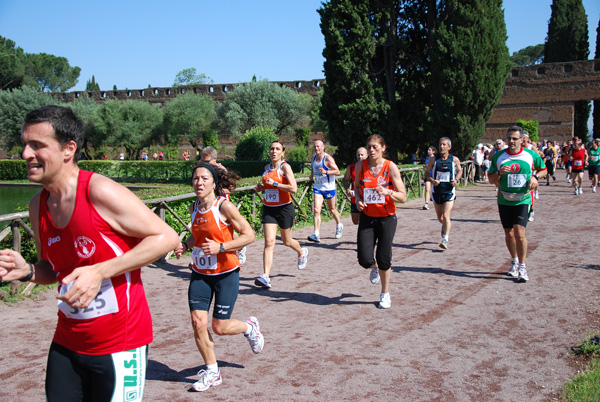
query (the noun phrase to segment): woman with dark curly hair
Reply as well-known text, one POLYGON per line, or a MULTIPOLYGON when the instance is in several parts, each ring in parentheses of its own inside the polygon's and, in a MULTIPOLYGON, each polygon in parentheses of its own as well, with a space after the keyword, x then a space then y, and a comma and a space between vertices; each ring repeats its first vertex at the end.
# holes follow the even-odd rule
POLYGON ((264 339, 260 331, 258 320, 254 317, 250 317, 244 322, 230 318, 239 292, 239 278, 240 264, 235 251, 255 241, 255 237, 251 226, 234 205, 224 197, 224 189, 233 190, 239 176, 223 169, 218 169, 207 163, 200 163, 194 167, 192 175, 192 186, 199 199, 190 206, 192 234, 174 250, 178 259, 188 249, 192 249, 192 271, 188 294, 189 305, 196 344, 207 367, 199 372, 200 379, 191 387, 196 391, 204 391, 213 386, 221 384, 222 380, 214 350, 214 342, 208 330, 208 311, 214 297, 212 325, 213 332, 217 335, 226 335, 245 334, 254 353, 260 353, 264 344, 264 339), (234 229, 240 233, 239 237, 234 239, 233 233, 234 229))

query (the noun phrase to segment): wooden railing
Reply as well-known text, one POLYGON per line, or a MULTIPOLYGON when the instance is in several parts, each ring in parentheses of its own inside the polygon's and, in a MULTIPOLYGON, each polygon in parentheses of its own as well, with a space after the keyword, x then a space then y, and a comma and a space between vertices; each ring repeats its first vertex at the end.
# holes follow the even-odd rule
MULTIPOLYGON (((12 233, 12 249, 18 252, 22 250, 22 239, 20 227, 24 229, 25 233, 32 237, 34 236, 32 229, 25 221, 29 219, 29 212, 19 212, 4 215, 0 215, 0 223, 10 221, 10 225, 0 232, 0 241, 4 240, 8 235, 12 233)), ((168 212, 186 228, 180 234, 180 240, 192 231, 187 217, 180 217, 168 204, 171 203, 196 198, 195 192, 181 195, 147 200, 142 201, 147 205, 164 221, 168 212)), ((407 194, 417 198, 423 195, 423 184, 424 170, 422 166, 416 166, 412 168, 399 169, 406 188, 407 194)), ((310 206, 303 205, 311 188, 308 177, 296 179, 298 183, 307 183, 301 192, 292 196, 297 213, 307 219, 311 213, 310 206)), ((262 205, 261 195, 254 192, 254 186, 246 186, 235 189, 235 193, 242 192, 251 192, 252 208, 252 214, 255 218, 262 205)), ((474 182, 474 167, 472 161, 461 162, 463 169, 462 186, 474 182)), ((336 185, 338 189, 338 207, 342 212, 350 201, 341 183, 342 176, 337 176, 336 185)), ((11 294, 18 292, 19 281, 11 283, 11 294)), ((29 294, 35 285, 29 284, 22 293, 29 294)), ((165 261, 171 257, 172 251, 164 257, 165 261)), ((241 206, 240 202, 237 207, 241 206)))

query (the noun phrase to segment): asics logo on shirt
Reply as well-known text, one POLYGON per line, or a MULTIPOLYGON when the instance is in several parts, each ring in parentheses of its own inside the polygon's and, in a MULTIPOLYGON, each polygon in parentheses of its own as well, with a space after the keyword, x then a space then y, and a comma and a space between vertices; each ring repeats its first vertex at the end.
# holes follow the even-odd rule
POLYGON ((57 236, 53 238, 49 238, 48 241, 48 246, 50 246, 55 243, 61 241, 60 236, 57 236))

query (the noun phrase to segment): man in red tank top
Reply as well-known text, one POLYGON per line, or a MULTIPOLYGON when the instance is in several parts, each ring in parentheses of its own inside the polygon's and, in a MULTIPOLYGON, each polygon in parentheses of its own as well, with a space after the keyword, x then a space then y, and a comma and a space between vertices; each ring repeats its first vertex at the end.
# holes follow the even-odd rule
POLYGON ((572 179, 574 190, 574 195, 579 195, 583 193, 582 188, 582 184, 585 167, 587 166, 588 160, 588 155, 587 150, 583 147, 582 140, 577 137, 575 137, 573 141, 573 148, 569 152, 569 159, 571 162, 571 167, 572 179))
POLYGON ((38 261, 34 263, 26 262, 20 254, 12 250, 0 250, 0 281, 22 280, 42 284, 59 283, 58 308, 58 323, 49 354, 46 372, 46 401, 80 401, 93 394, 97 400, 117 400, 112 396, 120 395, 139 402, 143 394, 146 370, 147 346, 152 340, 151 318, 140 275, 140 268, 159 258, 179 243, 178 235, 126 188, 103 176, 80 170, 77 165, 83 140, 83 126, 71 109, 57 106, 46 106, 28 113, 22 131, 23 157, 27 162, 27 173, 30 181, 42 184, 44 188, 31 199, 29 206, 30 221, 35 237, 38 261))

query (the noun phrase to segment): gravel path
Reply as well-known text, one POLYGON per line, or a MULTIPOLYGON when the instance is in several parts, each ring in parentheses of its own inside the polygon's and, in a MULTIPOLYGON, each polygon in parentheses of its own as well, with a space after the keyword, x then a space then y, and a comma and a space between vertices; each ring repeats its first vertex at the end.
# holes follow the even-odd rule
MULTIPOLYGON (((309 266, 303 271, 296 270, 296 255, 277 240, 271 290, 256 289, 252 279, 262 272, 262 240, 248 246, 248 260, 241 272, 240 294, 234 312, 234 318, 258 317, 266 342, 263 352, 254 356, 243 336, 215 337, 217 358, 222 369, 223 384, 200 395, 188 391, 203 363, 193 340, 187 304, 188 258, 144 269, 144 281, 154 321, 154 341, 150 349, 145 401, 189 401, 207 397, 217 401, 259 400, 328 401, 550 401, 577 370, 577 360, 569 353, 569 349, 597 329, 600 269, 597 256, 587 249, 597 236, 597 214, 600 204, 600 194, 573 195, 559 170, 560 181, 540 188, 540 199, 535 203, 536 220, 528 225, 530 283, 520 284, 505 275, 510 262, 498 216, 493 185, 483 184, 458 190, 448 251, 438 249, 440 226, 433 210, 421 211, 421 199, 399 206, 391 288, 392 309, 377 310, 380 287, 369 282, 368 271, 357 265, 355 251, 356 227, 346 218, 343 238, 335 240, 333 220, 322 225, 322 244, 309 244, 309 266)), ((44 401, 45 360, 57 317, 51 291, 35 300, 27 300, 15 306, 0 305, 4 325, 0 330, 3 348, 0 354, 0 401, 44 401)), ((293 232, 303 245, 312 228, 306 227, 293 232)))

